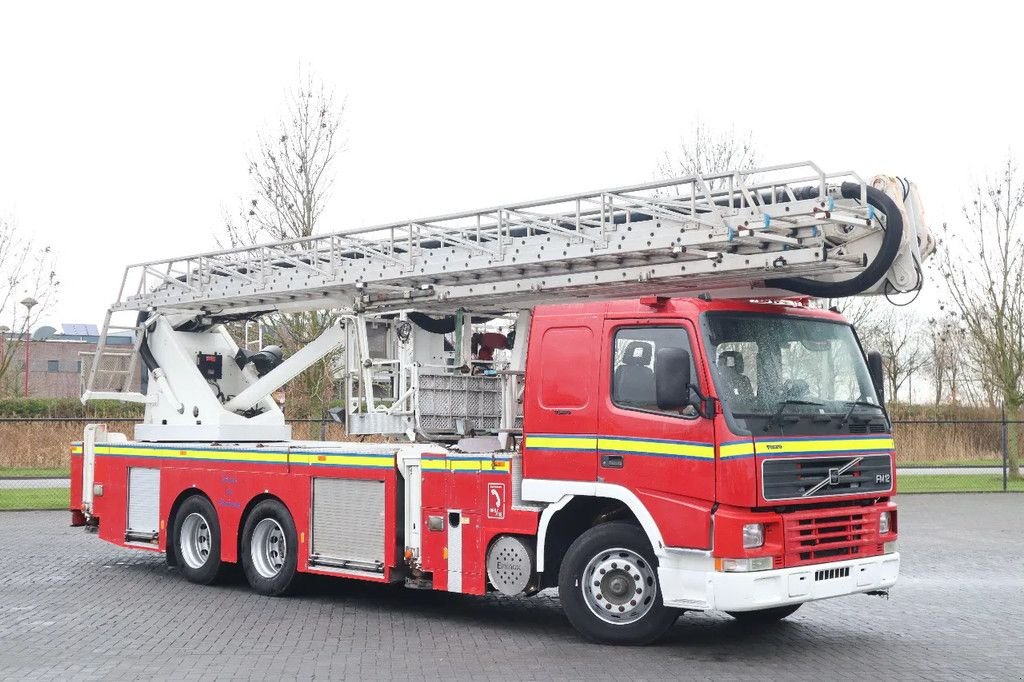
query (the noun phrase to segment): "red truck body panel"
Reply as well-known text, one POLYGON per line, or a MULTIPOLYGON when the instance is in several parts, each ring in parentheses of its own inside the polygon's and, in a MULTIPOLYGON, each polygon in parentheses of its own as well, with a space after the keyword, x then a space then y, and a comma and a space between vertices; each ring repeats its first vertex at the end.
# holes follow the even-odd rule
MULTIPOLYGON (((767 457, 816 455, 819 444, 827 452, 892 452, 888 433, 830 441, 826 438, 761 438, 734 434, 721 409, 711 419, 632 408, 616 403, 611 391, 619 333, 667 328, 688 341, 694 370, 692 381, 704 396, 717 398, 701 329, 701 314, 710 311, 754 312, 842 322, 838 314, 791 305, 691 299, 647 299, 545 306, 534 310, 527 354, 522 452, 524 480, 610 484, 632 492, 654 519, 666 546, 711 551, 717 556, 745 557, 772 556, 778 568, 823 560, 800 548, 807 540, 845 533, 842 540, 864 557, 882 553, 883 539, 865 524, 882 509, 895 509, 887 500, 848 511, 841 522, 820 507, 831 500, 818 500, 815 511, 770 512, 780 503, 762 497, 760 465, 767 457), (766 524, 765 546, 752 551, 737 545, 739 529, 752 518, 766 524)), ((340 454, 339 443, 319 454, 311 443, 298 450, 285 444, 256 448, 131 442, 97 446, 94 480, 103 490, 94 498, 91 516, 99 521, 99 536, 113 544, 165 551, 174 507, 184 495, 199 491, 215 505, 222 535, 221 560, 238 562, 239 537, 246 511, 266 495, 279 499, 291 513, 299 536, 298 570, 380 581, 399 580, 410 568, 431 576, 433 589, 447 589, 453 572, 461 575, 460 591, 479 595, 488 591, 486 552, 497 535, 537 536, 542 507, 513 507, 513 481, 507 455, 456 456, 443 452, 422 454, 421 554, 410 559, 402 540, 403 500, 395 455, 340 454), (313 489, 317 477, 380 481, 384 487, 383 525, 386 530, 383 571, 376 576, 310 565, 313 489), (129 469, 141 466, 159 469, 159 533, 154 543, 127 540, 129 469), (453 522, 462 527, 458 566, 449 557, 448 528, 453 522)), ((82 522, 82 447, 72 447, 71 504, 75 522, 82 522)), ((844 496, 843 505, 879 494, 844 496)))

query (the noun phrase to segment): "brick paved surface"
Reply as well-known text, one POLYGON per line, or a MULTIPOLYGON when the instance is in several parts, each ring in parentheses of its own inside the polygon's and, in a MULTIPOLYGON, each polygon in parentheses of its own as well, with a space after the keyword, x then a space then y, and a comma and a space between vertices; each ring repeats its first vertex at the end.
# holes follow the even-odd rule
POLYGON ((67 525, 67 514, 50 512, 0 513, 0 679, 219 678, 223 679, 360 678, 515 680, 544 679, 803 679, 1024 679, 1024 495, 909 496, 899 501, 904 573, 890 600, 861 596, 807 605, 787 622, 762 630, 744 630, 724 615, 685 614, 662 643, 648 648, 602 647, 581 642, 562 615, 554 597, 482 599, 336 581, 315 581, 298 597, 274 599, 253 595, 240 580, 219 587, 195 587, 165 567, 161 555, 118 549, 67 525))

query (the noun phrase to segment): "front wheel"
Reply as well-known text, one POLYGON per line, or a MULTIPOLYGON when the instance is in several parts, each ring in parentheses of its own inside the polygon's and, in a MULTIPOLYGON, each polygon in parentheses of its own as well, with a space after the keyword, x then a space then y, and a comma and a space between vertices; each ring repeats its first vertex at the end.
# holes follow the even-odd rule
POLYGON ((657 569, 653 552, 642 531, 632 524, 614 522, 597 526, 585 532, 570 546, 563 560, 559 576, 559 594, 563 609, 570 622, 585 637, 594 642, 617 644, 648 644, 665 633, 679 615, 678 610, 664 607, 659 589, 657 569))
POLYGON ((772 623, 785 618, 797 611, 802 604, 793 604, 791 605, 783 606, 760 610, 740 612, 726 612, 732 617, 741 623, 749 625, 763 625, 772 623))
POLYGON ((242 536, 241 559, 245 576, 255 592, 270 596, 279 596, 287 593, 293 584, 297 573, 297 536, 293 520, 285 506, 276 500, 264 500, 255 506, 246 520, 242 536))

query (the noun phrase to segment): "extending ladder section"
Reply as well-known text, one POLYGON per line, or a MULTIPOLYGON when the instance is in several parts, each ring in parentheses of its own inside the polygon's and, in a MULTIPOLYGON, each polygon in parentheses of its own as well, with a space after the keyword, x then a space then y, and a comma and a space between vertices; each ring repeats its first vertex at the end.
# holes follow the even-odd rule
POLYGON ((447 311, 462 307, 478 310, 510 310, 574 298, 615 298, 646 294, 683 295, 711 291, 748 298, 780 294, 770 281, 779 277, 841 278, 864 269, 870 244, 885 228, 865 201, 864 182, 852 172, 829 174, 809 162, 699 177, 675 179, 372 227, 276 243, 129 265, 112 311, 145 310, 209 315, 215 318, 272 310, 289 311, 330 308, 363 313, 404 309, 447 311), (859 198, 842 198, 837 191, 840 182, 855 182, 863 188, 859 198))
POLYGON ((95 351, 83 371, 83 402, 87 399, 101 399, 108 398, 134 402, 146 402, 146 397, 135 389, 135 380, 142 368, 139 366, 140 350, 146 327, 145 323, 130 325, 112 323, 113 311, 108 309, 95 351), (132 341, 131 352, 126 354, 123 346, 109 346, 108 341, 111 332, 131 332, 132 341))

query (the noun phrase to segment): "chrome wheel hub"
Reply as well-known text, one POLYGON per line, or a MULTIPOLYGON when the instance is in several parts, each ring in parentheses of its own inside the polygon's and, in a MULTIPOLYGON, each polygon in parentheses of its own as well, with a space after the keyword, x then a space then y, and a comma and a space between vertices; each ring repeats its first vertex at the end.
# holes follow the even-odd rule
POLYGON ((265 518, 258 523, 253 531, 251 546, 251 557, 253 565, 259 574, 265 578, 274 578, 283 568, 287 552, 286 539, 282 528, 278 522, 271 518, 265 518))
POLYGON ((188 515, 183 522, 180 533, 179 542, 180 554, 186 565, 193 569, 202 568, 206 563, 212 548, 212 537, 208 520, 201 513, 193 512, 188 515))
POLYGON ((617 548, 601 552, 588 563, 581 579, 581 588, 587 605, 594 614, 606 622, 618 625, 634 623, 642 618, 654 607, 657 590, 657 581, 653 567, 641 556, 632 550, 617 548))

